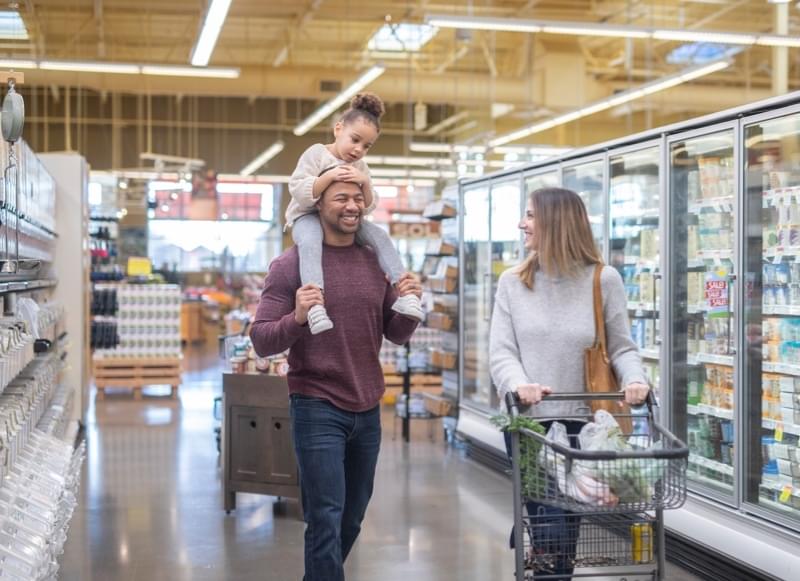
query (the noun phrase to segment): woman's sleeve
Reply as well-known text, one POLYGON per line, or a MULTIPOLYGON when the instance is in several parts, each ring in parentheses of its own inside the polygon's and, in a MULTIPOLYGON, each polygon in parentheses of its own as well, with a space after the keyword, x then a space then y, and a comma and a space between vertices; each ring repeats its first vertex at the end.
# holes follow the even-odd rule
POLYGON ((602 273, 602 289, 604 300, 604 313, 606 326, 607 348, 612 365, 621 388, 636 382, 647 383, 638 349, 631 337, 627 306, 627 298, 621 276, 614 267, 606 266, 602 273))
POLYGON ((489 349, 491 376, 496 386, 499 398, 504 403, 506 393, 514 390, 520 385, 529 383, 522 364, 512 318, 508 290, 508 276, 514 276, 505 274, 500 278, 491 320, 489 349))

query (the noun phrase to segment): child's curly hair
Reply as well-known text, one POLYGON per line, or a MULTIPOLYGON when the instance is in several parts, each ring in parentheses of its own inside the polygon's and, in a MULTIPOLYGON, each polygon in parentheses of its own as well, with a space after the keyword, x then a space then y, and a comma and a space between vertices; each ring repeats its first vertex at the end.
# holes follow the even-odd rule
POLYGON ((366 92, 355 95, 351 100, 350 107, 342 116, 340 120, 343 124, 349 124, 353 122, 358 118, 362 118, 372 124, 380 131, 380 120, 385 112, 385 107, 383 102, 380 97, 373 93, 366 92))

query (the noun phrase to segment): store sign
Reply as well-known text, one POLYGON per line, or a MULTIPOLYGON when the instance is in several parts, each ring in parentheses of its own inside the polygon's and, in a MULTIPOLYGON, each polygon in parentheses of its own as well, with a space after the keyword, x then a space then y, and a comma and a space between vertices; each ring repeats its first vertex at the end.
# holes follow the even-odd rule
POLYGON ((435 222, 390 222, 390 236, 393 238, 405 238, 420 239, 439 236, 439 225, 435 222))
POLYGON ((722 268, 717 271, 711 271, 706 273, 705 280, 705 298, 709 317, 728 317, 729 289, 727 272, 722 268))

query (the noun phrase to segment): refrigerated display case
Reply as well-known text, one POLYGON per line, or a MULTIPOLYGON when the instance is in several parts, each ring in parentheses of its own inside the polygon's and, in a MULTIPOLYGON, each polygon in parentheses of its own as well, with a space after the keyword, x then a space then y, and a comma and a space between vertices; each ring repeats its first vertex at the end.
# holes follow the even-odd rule
POLYGON ((606 234, 605 229, 607 213, 607 200, 605 180, 606 158, 602 157, 597 159, 585 160, 578 163, 565 165, 561 170, 563 186, 578 193, 583 200, 589 215, 589 219, 595 240, 602 254, 605 254, 605 242, 606 234))
MULTIPOLYGON (((665 514, 668 533, 683 551, 682 564, 719 572, 719 579, 795 578, 800 566, 800 92, 661 128, 516 169, 461 182, 463 201, 482 191, 481 204, 474 212, 475 230, 465 225, 463 247, 474 246, 476 233, 483 235, 480 277, 464 281, 462 292, 482 295, 480 327, 463 320, 460 332, 475 344, 468 367, 481 370, 481 401, 461 399, 468 411, 458 429, 469 444, 491 445, 503 456, 502 442, 487 424, 496 402, 488 372, 488 331, 496 273, 514 264, 510 238, 500 246, 492 238, 501 225, 492 216, 492 192, 499 183, 521 183, 525 188, 518 210, 520 215, 528 193, 541 187, 562 185, 578 191, 587 206, 595 237, 607 262, 618 269, 626 286, 633 337, 661 403, 661 418, 691 449, 688 477, 690 492, 685 508, 665 514)), ((476 377, 460 377, 464 393, 476 377)))
POLYGON ((519 225, 522 204, 521 181, 519 173, 511 177, 495 179, 463 190, 461 199, 463 232, 460 253, 461 261, 461 285, 462 325, 461 378, 459 423, 461 432, 469 432, 472 428, 481 442, 499 452, 504 450, 503 437, 489 424, 489 418, 500 411, 500 403, 491 379, 488 356, 490 323, 496 285, 502 272, 521 261, 522 239, 519 225))
POLYGON ((660 397, 660 370, 661 320, 659 315, 661 270, 660 251, 661 177, 660 171, 662 150, 659 142, 652 142, 608 155, 609 185, 609 211, 610 229, 607 262, 618 270, 623 279, 628 301, 632 338, 640 350, 646 374, 656 393, 660 397))
POLYGON ((743 499, 746 503, 774 518, 796 527, 800 526, 800 134, 800 115, 795 113, 743 124, 744 156, 744 193, 748 224, 744 241, 744 337, 743 370, 746 402, 748 414, 743 425, 745 462, 743 499))
POLYGON ((735 414, 737 410, 734 385, 735 321, 733 286, 736 282, 735 256, 736 176, 734 160, 735 128, 729 125, 670 138, 668 147, 670 159, 669 191, 673 227, 669 237, 672 261, 671 283, 672 333, 672 406, 674 431, 690 446, 689 481, 694 488, 732 504, 736 477, 735 414))

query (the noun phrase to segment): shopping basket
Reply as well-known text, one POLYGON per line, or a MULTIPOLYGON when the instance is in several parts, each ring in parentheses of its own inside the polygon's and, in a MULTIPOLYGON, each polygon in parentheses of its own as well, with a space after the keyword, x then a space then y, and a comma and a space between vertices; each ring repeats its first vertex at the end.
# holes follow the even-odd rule
MULTIPOLYGON (((618 429, 609 431, 617 449, 575 449, 577 437, 573 435, 566 441, 555 441, 544 434, 522 428, 510 431, 514 501, 516 579, 561 579, 611 574, 608 567, 626 567, 622 574, 643 574, 660 580, 664 570, 663 510, 678 508, 684 504, 686 497, 686 472, 689 449, 655 419, 656 400, 650 393, 643 428, 634 434, 624 434, 618 429), (571 573, 577 567, 581 573, 571 573)), ((547 401, 623 400, 624 393, 602 393, 554 394, 546 397, 547 401)), ((519 415, 519 403, 515 393, 508 393, 505 399, 511 417, 519 415)), ((548 418, 555 420, 590 420, 591 415, 586 405, 587 414, 579 416, 548 418)))

